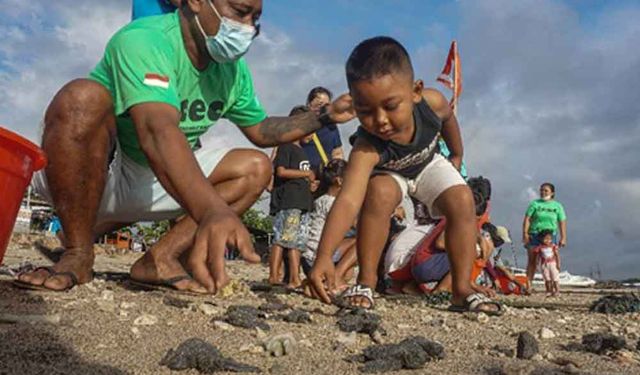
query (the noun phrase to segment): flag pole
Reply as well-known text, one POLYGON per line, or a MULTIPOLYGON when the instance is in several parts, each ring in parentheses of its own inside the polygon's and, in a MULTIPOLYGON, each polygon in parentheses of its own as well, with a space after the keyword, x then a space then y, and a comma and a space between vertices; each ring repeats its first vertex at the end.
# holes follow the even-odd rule
POLYGON ((453 65, 452 73, 453 81, 453 112, 457 119, 457 101, 458 99, 456 95, 458 91, 458 73, 456 68, 458 63, 457 58, 458 60, 457 47, 457 41, 454 40, 455 49, 453 65))

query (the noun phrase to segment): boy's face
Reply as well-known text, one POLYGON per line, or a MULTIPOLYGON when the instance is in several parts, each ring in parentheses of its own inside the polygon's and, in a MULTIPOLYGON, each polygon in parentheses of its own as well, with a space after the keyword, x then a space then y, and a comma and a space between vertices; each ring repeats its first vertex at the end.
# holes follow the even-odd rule
POLYGON ((545 235, 543 239, 543 243, 546 245, 551 245, 553 240, 552 235, 545 235))
POLYGON ((353 99, 354 108, 363 127, 372 134, 384 140, 392 140, 399 143, 410 143, 414 133, 413 107, 422 99, 423 84, 421 80, 413 82, 409 73, 398 72, 380 76, 367 80, 352 82, 350 86, 350 93, 353 99))

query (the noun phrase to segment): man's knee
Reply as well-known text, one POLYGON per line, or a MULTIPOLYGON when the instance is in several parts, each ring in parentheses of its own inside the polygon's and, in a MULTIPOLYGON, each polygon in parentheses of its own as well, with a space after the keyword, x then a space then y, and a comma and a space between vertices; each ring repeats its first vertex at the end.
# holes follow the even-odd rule
POLYGON ((252 186, 254 186, 262 192, 268 185, 271 177, 272 171, 272 166, 271 161, 267 155, 263 153, 258 151, 254 151, 250 157, 248 161, 249 165, 249 176, 253 181, 252 186))
POLYGON ((367 187, 367 191, 365 199, 365 206, 371 208, 392 212, 400 203, 402 197, 402 193, 399 186, 391 176, 383 175, 375 176, 370 179, 367 187))
POLYGON ((105 130, 115 134, 115 125, 113 111, 113 103, 110 94, 106 88, 96 82, 86 79, 77 79, 68 83, 60 89, 51 102, 46 112, 44 133, 45 139, 51 132, 61 132, 70 139, 83 141, 88 137, 92 137, 97 130, 105 130))

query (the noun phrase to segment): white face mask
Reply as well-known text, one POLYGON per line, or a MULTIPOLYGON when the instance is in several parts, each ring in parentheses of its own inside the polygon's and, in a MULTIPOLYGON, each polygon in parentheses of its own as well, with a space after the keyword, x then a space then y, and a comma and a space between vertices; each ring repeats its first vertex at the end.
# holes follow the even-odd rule
POLYGON ((552 199, 553 198, 552 195, 548 195, 540 197, 545 201, 548 201, 552 199))
POLYGON ((219 30, 215 36, 210 36, 206 34, 197 16, 195 18, 197 24, 205 40, 207 50, 211 58, 218 63, 224 63, 236 61, 244 55, 248 50, 253 40, 258 34, 256 27, 238 22, 225 17, 221 17, 211 0, 207 1, 217 16, 220 20, 219 30))

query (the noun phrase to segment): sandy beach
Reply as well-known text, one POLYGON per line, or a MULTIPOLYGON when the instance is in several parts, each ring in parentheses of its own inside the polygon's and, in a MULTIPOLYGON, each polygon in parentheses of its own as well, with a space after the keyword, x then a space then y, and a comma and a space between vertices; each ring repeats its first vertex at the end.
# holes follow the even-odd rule
MULTIPOLYGON (((230 261, 228 266, 234 281, 223 295, 210 297, 182 295, 170 292, 137 290, 126 282, 128 268, 140 254, 131 252, 119 253, 98 248, 94 281, 63 293, 50 293, 15 289, 8 274, 0 277, 0 374, 168 374, 173 372, 159 363, 168 350, 191 338, 199 338, 214 345, 226 356, 239 362, 258 367, 263 373, 284 374, 357 374, 362 364, 346 360, 374 343, 369 335, 343 333, 337 326, 336 308, 281 289, 266 291, 262 282, 268 274, 264 265, 250 266, 241 261, 230 261), (307 323, 290 323, 277 318, 278 313, 267 313, 268 330, 241 328, 220 321, 230 306, 243 305, 260 306, 274 300, 307 313, 312 321, 307 323), (293 353, 275 358, 264 350, 263 342, 272 335, 290 333, 297 343, 293 353)), ((390 373, 475 374, 577 374, 640 374, 640 356, 636 348, 640 332, 640 313, 613 315, 589 313, 588 306, 608 291, 586 290, 564 291, 561 297, 550 299, 539 293, 529 297, 500 297, 509 307, 502 318, 446 312, 446 305, 432 306, 417 297, 379 297, 374 312, 380 316, 384 333, 376 337, 382 343, 396 343, 412 335, 419 335, 442 344, 445 349, 445 359, 427 362, 424 368, 390 373), (601 354, 569 349, 582 340, 583 334, 605 332, 625 337, 626 348, 601 354), (515 358, 517 336, 522 331, 529 331, 539 342, 539 354, 528 360, 515 358)), ((13 269, 27 261, 37 265, 50 264, 35 248, 36 236, 20 236, 12 239, 3 264, 13 269)), ((53 247, 52 240, 44 240, 43 245, 53 247)), ((197 370, 185 370, 183 374, 198 374, 197 370)))

